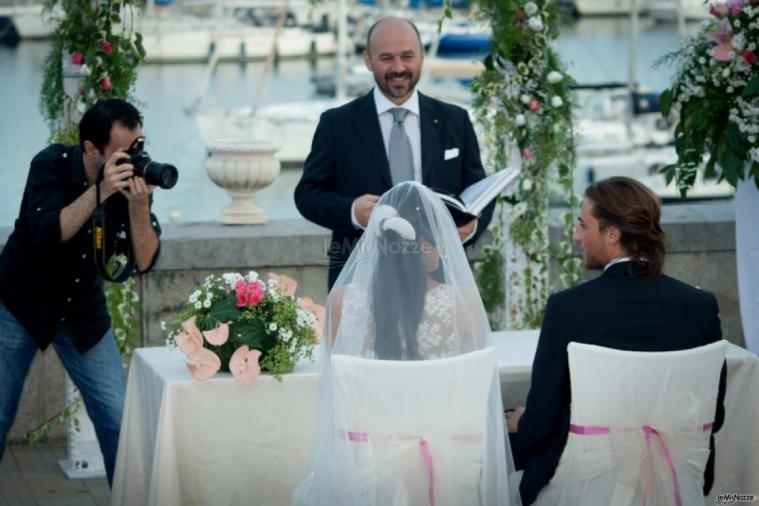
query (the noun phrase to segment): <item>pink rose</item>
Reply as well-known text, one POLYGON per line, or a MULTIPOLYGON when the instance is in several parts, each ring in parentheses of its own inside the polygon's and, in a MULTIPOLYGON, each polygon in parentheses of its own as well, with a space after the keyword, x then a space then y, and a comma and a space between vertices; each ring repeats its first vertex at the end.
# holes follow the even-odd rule
POLYGON ((102 90, 106 91, 111 89, 112 87, 111 82, 109 76, 105 76, 107 77, 104 77, 100 84, 102 90))
POLYGON ((537 112, 540 108, 540 102, 535 99, 532 99, 529 105, 530 110, 533 112, 537 112))
POLYGON ((524 148, 523 153, 523 158, 526 160, 530 160, 532 155, 531 154, 531 150, 528 148, 524 148))
POLYGON ((248 302, 249 307, 253 307, 259 304, 264 298, 265 294, 263 286, 260 282, 256 281, 249 284, 247 288, 248 302))
POLYGON ((742 55, 747 64, 752 65, 756 60, 756 55, 753 51, 749 50, 745 50, 742 55))
POLYGON ((78 52, 73 53, 71 62, 76 65, 79 65, 83 64, 84 60, 84 54, 81 52, 76 51, 78 52))
POLYGON ((105 40, 103 43, 102 47, 105 54, 105 55, 109 55, 112 53, 113 47, 113 46, 111 41, 105 40))

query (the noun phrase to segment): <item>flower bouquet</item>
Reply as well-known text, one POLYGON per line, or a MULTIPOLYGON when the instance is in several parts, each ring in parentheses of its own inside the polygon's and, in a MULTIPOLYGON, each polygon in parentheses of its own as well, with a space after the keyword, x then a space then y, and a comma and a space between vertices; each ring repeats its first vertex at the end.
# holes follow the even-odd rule
POLYGON ((711 8, 711 17, 705 21, 697 35, 688 39, 680 50, 664 57, 662 61, 677 61, 677 69, 673 85, 662 94, 660 101, 662 115, 668 117, 672 111, 680 116, 675 133, 675 142, 678 161, 663 168, 668 182, 675 180, 683 197, 693 184, 705 153, 709 155, 705 168, 705 177, 717 176, 737 188, 738 179, 753 178, 759 187, 759 73, 757 58, 759 39, 759 0, 730 0, 714 4, 711 8))
POLYGON ((313 348, 320 338, 324 308, 314 303, 308 298, 295 298, 297 283, 289 277, 270 273, 266 281, 260 279, 256 272, 252 271, 244 276, 238 273, 225 273, 221 277, 210 275, 189 295, 187 308, 169 329, 168 344, 178 347, 187 357, 187 366, 194 378, 202 380, 214 375, 218 370, 228 371, 242 383, 252 383, 263 369, 280 379, 281 374, 291 372, 300 358, 313 358, 313 348))

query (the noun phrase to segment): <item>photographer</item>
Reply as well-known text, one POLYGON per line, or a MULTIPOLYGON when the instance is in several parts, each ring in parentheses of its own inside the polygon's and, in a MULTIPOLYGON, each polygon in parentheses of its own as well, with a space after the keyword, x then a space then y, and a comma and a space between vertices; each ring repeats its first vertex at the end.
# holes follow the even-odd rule
POLYGON ((81 394, 96 431, 110 484, 113 476, 125 390, 125 382, 119 352, 110 328, 111 324, 103 290, 103 276, 96 264, 93 237, 93 219, 99 201, 106 218, 102 237, 106 250, 114 254, 108 264, 112 269, 117 263, 122 273, 133 268, 140 272, 149 270, 158 257, 160 227, 150 211, 153 187, 137 176, 128 150, 141 135, 142 117, 136 108, 121 99, 101 100, 85 113, 79 125, 79 145, 51 145, 35 156, 31 164, 18 219, 0 257, 0 412, 0 460, 4 452, 6 436, 15 418, 24 381, 37 349, 44 349, 52 343, 66 370, 81 394))

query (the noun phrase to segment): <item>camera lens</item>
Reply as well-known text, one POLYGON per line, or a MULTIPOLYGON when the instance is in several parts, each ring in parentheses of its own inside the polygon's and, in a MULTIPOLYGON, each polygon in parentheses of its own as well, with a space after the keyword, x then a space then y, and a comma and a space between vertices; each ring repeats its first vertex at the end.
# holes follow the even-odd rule
POLYGON ((175 186, 178 179, 178 172, 175 166, 170 164, 155 162, 151 160, 147 162, 144 166, 138 168, 135 164, 135 174, 144 177, 146 184, 158 186, 164 189, 169 189, 175 186))

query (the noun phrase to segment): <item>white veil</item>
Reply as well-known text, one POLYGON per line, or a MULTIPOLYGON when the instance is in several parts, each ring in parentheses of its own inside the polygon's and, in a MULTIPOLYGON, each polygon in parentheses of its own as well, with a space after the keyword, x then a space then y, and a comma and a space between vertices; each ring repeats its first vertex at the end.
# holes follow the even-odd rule
MULTIPOLYGON (((466 383, 465 370, 452 366, 445 370, 445 381, 430 382, 422 373, 410 376, 409 384, 380 385, 369 395, 358 400, 384 398, 389 409, 377 415, 379 421, 370 432, 353 433, 355 422, 345 422, 335 401, 341 391, 333 363, 335 358, 358 358, 358 372, 372 370, 372 366, 400 364, 433 366, 488 347, 489 323, 455 226, 442 201, 433 192, 417 182, 405 182, 384 193, 373 211, 366 232, 362 235, 328 297, 323 337, 319 352, 320 380, 317 425, 312 452, 303 478, 293 494, 291 504, 324 505, 353 505, 415 504, 420 496, 407 491, 381 496, 374 486, 378 480, 403 482, 408 462, 423 458, 408 449, 409 432, 416 431, 429 414, 432 425, 454 425, 470 411, 476 411, 460 385, 466 383), (409 409, 390 389, 423 392, 457 398, 445 405, 466 407, 458 410, 443 409, 414 419, 414 429, 391 429, 386 422, 396 410, 409 409), (346 440, 363 444, 345 444, 346 440), (453 391, 439 392, 450 387, 453 391)), ((494 363, 485 373, 480 412, 482 421, 477 463, 467 462, 465 470, 445 468, 440 461, 457 459, 458 447, 430 446, 429 475, 434 461, 438 497, 425 503, 502 505, 515 503, 518 491, 509 489, 507 471, 514 471, 504 425, 499 376, 494 363), (445 486, 450 477, 468 473, 473 495, 446 497, 451 489, 445 486)))

